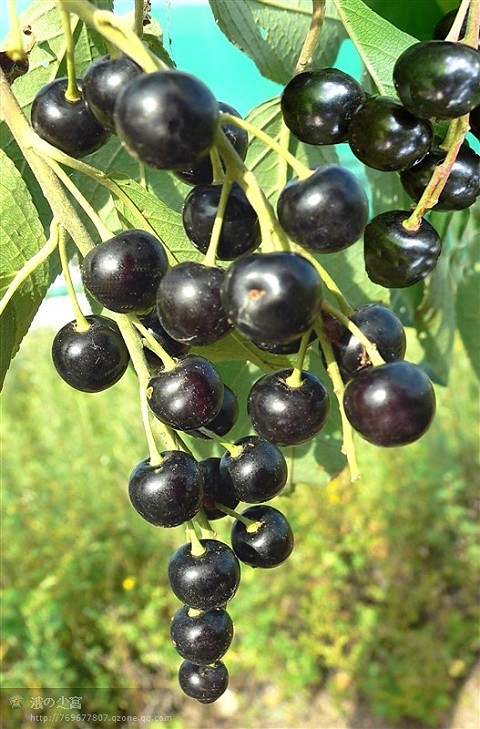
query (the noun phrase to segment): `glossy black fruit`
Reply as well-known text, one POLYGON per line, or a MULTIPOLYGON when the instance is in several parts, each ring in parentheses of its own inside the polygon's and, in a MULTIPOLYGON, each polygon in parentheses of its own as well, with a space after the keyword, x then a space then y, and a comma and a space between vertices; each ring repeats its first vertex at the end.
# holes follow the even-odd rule
MULTIPOLYGON (((189 168, 184 170, 177 170, 175 174, 178 178, 190 185, 206 184, 211 184, 213 180, 213 172, 210 155, 208 154, 189 168)), ((232 123, 222 123, 221 128, 228 140, 242 160, 244 160, 248 149, 248 133, 243 129, 232 123)), ((218 102, 219 111, 225 113, 241 118, 240 114, 235 108, 224 102, 218 102)))
MULTIPOLYGON (((458 7, 451 10, 441 17, 434 27, 432 35, 433 39, 438 40, 444 40, 450 31, 459 9, 458 7)), ((462 24, 459 38, 461 39, 465 35, 466 27, 466 17, 462 24)))
POLYGON ((190 346, 211 344, 225 335, 232 327, 223 308, 222 297, 222 290, 225 274, 224 269, 205 265, 191 261, 185 261, 170 268, 160 282, 157 293, 157 311, 160 322, 168 334, 175 339, 190 346))
POLYGON ((285 124, 296 137, 302 141, 314 145, 335 144, 346 140, 350 121, 354 112, 366 97, 363 89, 353 77, 335 68, 325 68, 308 71, 295 75, 286 86, 281 97, 281 108, 285 124))
POLYGON ((410 213, 406 211, 389 211, 376 216, 366 227, 364 235, 364 254, 366 270, 369 277, 373 282, 389 288, 402 288, 410 286, 423 279, 433 271, 441 251, 441 245, 439 236, 431 224, 423 219, 417 231, 409 231, 403 226, 403 222, 409 218, 410 213))
MULTIPOLYGON (((233 427, 238 418, 239 412, 239 405, 237 397, 231 388, 224 384, 224 392, 222 405, 218 414, 203 427, 202 434, 208 438, 208 433, 213 433, 221 437, 227 434, 233 427)), ((190 434, 199 435, 195 430, 190 434)))
MULTIPOLYGON (((71 102, 64 97, 67 87, 67 78, 58 78, 45 85, 35 96, 31 110, 31 121, 34 129, 40 137, 72 157, 78 158, 92 153, 99 149, 105 142, 108 136, 108 132, 98 121, 93 114, 84 96, 79 101, 71 102)), ((77 86, 82 94, 82 80, 77 78, 77 86)))
POLYGON ((83 78, 83 88, 85 97, 93 114, 103 127, 111 132, 115 131, 113 115, 115 103, 118 95, 125 84, 142 73, 142 68, 132 59, 123 54, 117 58, 112 59, 109 55, 96 59, 87 69, 83 78))
POLYGON ((385 96, 378 96, 367 99, 356 111, 351 120, 348 139, 352 151, 366 166, 384 171, 399 171, 407 168, 419 161, 430 149, 433 138, 433 128, 431 123, 427 120, 416 117, 396 100, 385 96))
POLYGON ((419 42, 409 47, 398 57, 393 70, 393 79, 396 91, 403 104, 414 114, 427 118, 435 117, 441 119, 457 118, 471 112, 480 102, 480 54, 478 50, 463 44, 437 40, 419 42))
POLYGON ((114 114, 116 132, 129 154, 145 164, 162 169, 183 169, 194 164, 207 154, 213 143, 218 123, 218 103, 208 87, 194 76, 177 70, 165 70, 141 75, 128 83, 117 97, 114 114))
POLYGON ((224 387, 220 375, 212 363, 203 357, 194 355, 187 355, 178 361, 177 365, 173 369, 160 372, 149 380, 147 394, 150 409, 158 419, 176 429, 183 430, 191 430, 204 426, 219 414, 223 401, 224 387))
POLYGON ((228 484, 228 488, 236 495, 239 500, 249 503, 262 503, 271 499, 279 493, 285 485, 287 478, 287 467, 285 459, 280 450, 273 444, 257 436, 247 436, 235 441, 234 446, 241 446, 241 451, 235 455, 227 452, 221 457, 219 469, 221 478, 228 484))
POLYGON ((240 502, 233 490, 231 481, 223 479, 219 471, 220 462, 220 458, 214 457, 210 457, 199 462, 204 475, 204 490, 203 507, 209 520, 213 520, 225 517, 225 512, 215 507, 215 501, 231 509, 235 509, 240 502))
MULTIPOLYGON (((351 321, 356 324, 366 337, 376 346, 379 353, 386 362, 404 358, 406 349, 406 336, 402 323, 394 313, 387 307, 374 304, 370 304, 357 309, 351 317, 351 321)), ((371 362, 363 344, 345 326, 325 313, 323 317, 325 330, 330 341, 343 379, 347 381, 357 370, 367 366, 371 366, 371 362)))
POLYGON ((235 520, 232 526, 231 535, 232 547, 239 560, 253 567, 272 568, 282 564, 290 555, 294 546, 294 536, 288 520, 279 510, 267 505, 257 505, 248 508, 242 512, 242 516, 252 520, 257 524, 248 527, 240 520, 235 520))
POLYGON ((233 636, 233 623, 227 611, 222 608, 216 608, 200 612, 187 606, 182 606, 173 617, 170 627, 170 635, 176 650, 183 658, 199 665, 207 665, 219 660, 224 655, 231 643, 233 636))
MULTIPOLYGON (((224 214, 221 233, 217 250, 217 259, 222 260, 233 260, 258 248, 261 241, 259 222, 257 214, 239 185, 235 182, 231 188, 224 214)), ((219 204, 222 189, 222 185, 202 184, 191 190, 185 199, 182 214, 183 225, 187 235, 195 247, 203 253, 207 252, 219 204)))
POLYGON ((205 549, 204 553, 197 556, 192 554, 190 543, 186 543, 176 550, 169 561, 168 574, 171 588, 177 598, 190 607, 205 610, 222 607, 233 597, 238 587, 240 579, 240 567, 238 559, 231 548, 223 542, 212 539, 201 539, 201 543, 205 549))
MULTIPOLYGON (((448 177, 445 185, 433 210, 442 211, 462 210, 471 206, 480 194, 480 156, 464 143, 460 149, 448 177)), ((428 153, 419 163, 401 173, 400 178, 403 186, 409 196, 415 201, 419 200, 437 167, 443 162, 446 156, 446 151, 437 148, 428 153)))
POLYGON ((288 384, 288 379, 292 373, 292 369, 285 369, 265 375, 255 382, 248 395, 247 404, 248 415, 257 433, 266 440, 279 446, 296 445, 307 441, 320 431, 327 419, 330 411, 329 396, 322 382, 314 375, 307 371, 302 372, 302 381, 300 386, 292 387, 288 384))
POLYGON ((167 255, 162 244, 156 237, 145 231, 133 229, 121 233, 95 246, 86 256, 81 267, 83 283, 94 298, 110 310, 118 312, 133 312, 144 313, 155 305, 158 286, 168 267, 167 255))
POLYGON ((196 699, 201 703, 209 704, 217 700, 225 691, 228 685, 229 675, 226 666, 220 661, 212 665, 200 666, 188 661, 184 661, 181 665, 179 671, 179 683, 183 692, 190 697, 196 699))
POLYGON ((75 389, 85 392, 98 392, 106 389, 116 383, 122 376, 126 370, 129 363, 129 354, 121 333, 116 323, 112 320, 106 317, 98 315, 90 315, 86 317, 90 325, 89 329, 85 331, 77 331, 77 324, 75 320, 61 328, 56 334, 52 344, 52 358, 54 366, 62 379, 75 389))
POLYGON ((301 256, 293 253, 283 252, 272 252, 244 256, 231 264, 226 275, 223 296, 224 306, 228 316, 238 330, 255 341, 276 344, 287 343, 297 339, 312 326, 319 311, 322 298, 321 281, 313 265, 301 256))
POLYGON ((203 500, 203 472, 199 465, 191 455, 182 451, 166 451, 161 453, 163 461, 155 466, 150 465, 150 460, 146 459, 137 464, 130 477, 128 489, 131 502, 138 513, 147 521, 155 526, 172 527, 182 524, 190 519, 198 512, 203 500))
POLYGON ((358 371, 346 385, 343 402, 346 415, 353 428, 366 440, 376 445, 389 447, 409 444, 422 436, 431 424, 435 410, 435 395, 433 387, 427 375, 416 365, 405 360, 401 360, 358 371))
POLYGON ((335 165, 326 165, 316 169, 309 178, 299 180, 293 177, 282 190, 277 203, 277 211, 280 224, 292 240, 309 249, 319 252, 327 253, 341 250, 355 243, 361 236, 368 219, 368 198, 355 176, 346 169, 335 165))

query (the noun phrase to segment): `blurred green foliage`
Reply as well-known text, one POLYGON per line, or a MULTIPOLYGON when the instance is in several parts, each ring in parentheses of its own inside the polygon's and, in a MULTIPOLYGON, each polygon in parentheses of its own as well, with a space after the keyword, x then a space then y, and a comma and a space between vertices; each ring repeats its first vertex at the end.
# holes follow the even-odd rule
MULTIPOLYGON (((292 494, 275 499, 275 505, 288 515, 296 535, 296 548, 288 563, 270 572, 243 567, 242 584, 229 608, 237 633, 226 659, 231 675, 231 686, 239 690, 244 726, 261 726, 252 686, 275 684, 285 702, 326 685, 339 704, 357 694, 372 705, 374 712, 391 720, 409 717, 435 727, 453 699, 457 682, 468 670, 478 650, 478 533, 475 510, 478 499, 478 392, 462 349, 457 346, 450 388, 438 388, 438 413, 432 428, 420 442, 402 449, 380 450, 358 441, 362 480, 352 485, 344 472, 322 489, 298 485, 292 494)), ((27 339, 7 378, 3 399, 3 546, 3 686, 31 686, 32 691, 51 686, 103 688, 101 712, 142 711, 146 689, 161 689, 164 705, 179 711, 185 700, 177 689, 175 675, 180 661, 169 640, 169 620, 179 605, 169 589, 166 570, 170 553, 185 540, 182 529, 159 530, 142 521, 128 503, 127 482, 132 467, 146 455, 134 376, 130 372, 113 389, 94 396, 70 390, 56 375, 48 357, 52 333, 34 329, 27 339), (126 687, 140 687, 127 697, 126 687)), ((228 540, 229 519, 216 523, 220 538, 228 540)), ((98 703, 81 709, 99 712, 98 703)))

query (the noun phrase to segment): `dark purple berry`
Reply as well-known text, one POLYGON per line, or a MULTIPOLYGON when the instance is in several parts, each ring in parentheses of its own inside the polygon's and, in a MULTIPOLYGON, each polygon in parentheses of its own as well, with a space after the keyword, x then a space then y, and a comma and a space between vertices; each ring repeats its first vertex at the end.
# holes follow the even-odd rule
POLYGON ((216 608, 200 612, 185 605, 176 612, 172 619, 170 627, 170 635, 176 650, 183 658, 199 665, 207 665, 219 660, 229 648, 233 637, 233 623, 227 611, 223 608, 216 608))
POLYGON ((231 509, 235 509, 239 502, 233 490, 231 481, 223 479, 219 471, 220 462, 220 458, 214 457, 210 457, 199 462, 204 475, 204 490, 203 507, 209 520, 213 520, 223 518, 226 514, 215 506, 215 501, 231 509))
POLYGON ((240 519, 234 521, 231 532, 231 539, 232 547, 239 560, 253 567, 272 568, 282 564, 290 555, 294 546, 294 536, 288 520, 279 510, 267 505, 258 505, 247 508, 241 515, 255 523, 247 527, 240 519))
POLYGON ((361 236, 368 219, 368 198, 355 176, 346 169, 335 165, 327 165, 318 168, 308 177, 304 179, 292 178, 282 190, 277 202, 278 219, 282 227, 292 240, 308 249, 324 253, 339 251, 355 243, 361 236))
POLYGON ((97 59, 87 68, 83 78, 83 88, 85 97, 92 112, 105 129, 111 132, 115 131, 113 116, 115 103, 118 95, 125 84, 142 73, 142 69, 137 63, 127 56, 123 54, 117 58, 111 58, 107 55, 97 59))
POLYGON ((181 665, 179 671, 179 683, 182 690, 186 695, 197 700, 201 703, 209 704, 217 700, 225 691, 228 685, 229 677, 228 672, 225 665, 220 661, 211 665, 200 666, 186 660, 181 665))
POLYGON ((431 424, 435 410, 435 395, 433 387, 427 375, 416 365, 404 360, 400 360, 375 367, 364 369, 356 373, 346 385, 343 402, 346 416, 354 429, 366 440, 375 445, 388 447, 405 445, 415 441, 423 435, 431 424))
POLYGON ((53 363, 58 373, 71 387, 84 392, 98 392, 106 389, 116 383, 122 376, 126 370, 130 360, 128 351, 118 326, 114 321, 106 317, 98 315, 90 315, 86 317, 90 326, 86 331, 78 330, 76 321, 72 321, 60 329, 55 336, 52 345, 52 357, 53 363))
POLYGON ((278 495, 285 485, 287 478, 287 465, 284 457, 280 450, 273 444, 257 436, 247 436, 238 440, 233 444, 238 448, 232 453, 227 452, 221 457, 219 470, 221 478, 228 484, 228 488, 236 495, 239 500, 249 503, 261 503, 269 500, 278 495))
POLYGON ((155 305, 158 286, 168 267, 167 254, 162 244, 156 237, 145 231, 133 229, 119 234, 110 239, 99 244, 89 251, 82 264, 82 277, 84 285, 95 299, 112 311, 145 313, 155 305))

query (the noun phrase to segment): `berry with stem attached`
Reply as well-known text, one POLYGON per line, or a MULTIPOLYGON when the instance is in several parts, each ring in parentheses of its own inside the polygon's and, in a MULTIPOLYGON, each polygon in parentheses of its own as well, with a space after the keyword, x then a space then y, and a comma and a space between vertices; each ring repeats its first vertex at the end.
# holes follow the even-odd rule
POLYGON ((269 500, 278 495, 285 485, 287 478, 287 465, 284 457, 280 450, 273 444, 257 436, 252 435, 241 438, 234 443, 231 452, 225 452, 221 458, 219 469, 221 478, 227 483, 230 490, 236 495, 239 500, 249 503, 262 503, 269 500))
POLYGON ((64 381, 77 390, 92 393, 102 391, 116 383, 122 376, 126 370, 130 360, 128 351, 120 331, 116 323, 109 318, 99 315, 90 315, 85 318, 89 328, 79 327, 75 320, 67 324, 58 331, 52 343, 52 358, 55 368, 64 381))
POLYGON ((152 465, 149 459, 142 460, 134 469, 130 477, 128 489, 131 503, 139 514, 147 521, 155 526, 174 527, 184 523, 194 517, 201 507, 203 499, 203 473, 199 465, 191 455, 185 452, 177 450, 173 450, 160 453, 161 460, 159 464, 152 465))
POLYGON ((293 373, 290 368, 265 375, 255 382, 248 395, 247 404, 248 415, 257 433, 266 440, 279 446, 297 445, 307 441, 320 431, 328 418, 330 407, 328 394, 322 382, 310 372, 302 371, 299 384, 292 385, 289 379, 293 373))
POLYGON ((390 211, 377 215, 366 227, 364 235, 364 253, 366 272, 373 282, 389 288, 402 288, 410 286, 425 278, 435 268, 441 249, 441 245, 439 235, 430 223, 423 218, 418 230, 408 230, 403 224, 409 217, 410 213, 406 211, 390 211))
POLYGON ((231 531, 231 539, 232 547, 239 560, 253 567, 272 568, 282 564, 290 555, 294 546, 294 538, 292 530, 288 521, 282 512, 268 505, 257 505, 248 508, 242 512, 241 516, 254 522, 247 526, 243 520, 237 518, 233 523, 231 531))
POLYGON ((181 657, 198 665, 208 665, 217 661, 227 652, 233 637, 233 624, 229 614, 225 609, 220 607, 200 612, 185 605, 178 609, 172 619, 170 627, 170 635, 176 650, 181 657))
MULTIPOLYGON (((432 210, 441 211, 461 210, 472 206, 480 194, 480 156, 473 151, 468 145, 463 144, 460 148, 451 168, 445 184, 432 210)), ((407 193, 414 201, 418 202, 423 194, 436 168, 444 162, 447 152, 438 148, 432 150, 417 164, 401 173, 400 178, 402 184, 407 193)))
POLYGON ((238 587, 240 579, 240 567, 238 559, 231 548, 223 542, 213 539, 202 539, 198 541, 204 550, 201 554, 193 554, 191 544, 187 543, 178 548, 171 557, 168 567, 168 575, 171 588, 178 599, 190 607, 202 610, 212 609, 225 606, 234 595, 238 587))
POLYGON ((211 665, 204 666, 195 664, 186 660, 180 666, 178 677, 180 686, 183 692, 190 697, 196 699, 201 703, 209 704, 214 702, 224 693, 228 686, 229 676, 227 669, 223 662, 219 661, 211 665))
POLYGON ((220 471, 220 458, 216 457, 211 457, 200 461, 200 467, 202 468, 204 476, 204 492, 203 505, 206 515, 209 520, 213 520, 225 517, 225 512, 215 507, 216 501, 230 509, 235 509, 240 502, 233 490, 231 482, 222 478, 220 471))
POLYGON ((210 361, 203 357, 195 355, 187 355, 177 361, 174 367, 158 373, 149 380, 147 391, 148 402, 151 410, 156 417, 167 425, 180 430, 191 430, 202 427, 219 414, 223 402, 224 386, 218 371, 210 361))
MULTIPOLYGON (((235 182, 230 189, 223 217, 222 225, 217 250, 217 259, 222 260, 233 260, 256 249, 260 244, 261 240, 258 216, 239 184, 235 182)), ((192 189, 185 199, 182 212, 183 225, 187 235, 195 247, 203 253, 207 253, 219 205, 223 185, 215 184, 201 184, 192 189)))
POLYGON ((82 79, 75 80, 81 96, 78 100, 71 101, 65 97, 69 80, 62 77, 51 81, 40 89, 34 98, 31 110, 31 121, 34 129, 40 137, 72 157, 77 158, 85 156, 98 150, 105 142, 108 136, 108 131, 104 128, 93 114, 85 98, 82 94, 82 79))

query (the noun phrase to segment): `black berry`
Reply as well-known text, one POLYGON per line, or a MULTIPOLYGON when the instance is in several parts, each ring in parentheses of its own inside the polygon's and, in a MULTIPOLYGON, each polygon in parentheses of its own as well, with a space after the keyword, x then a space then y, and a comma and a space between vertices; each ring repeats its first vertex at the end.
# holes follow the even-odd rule
POLYGON ((88 67, 83 78, 83 88, 85 97, 92 112, 105 129, 114 132, 115 128, 113 117, 115 102, 120 91, 126 83, 142 73, 141 67, 129 57, 123 54, 117 58, 112 59, 108 55, 97 59, 88 67))
POLYGON ((237 329, 255 341, 277 344, 290 342, 297 339, 312 326, 319 311, 322 298, 321 281, 313 265, 301 256, 293 253, 283 252, 273 252, 247 255, 233 262, 227 271, 224 287, 224 304, 227 314, 237 329))
POLYGON ((322 382, 314 375, 304 370, 301 374, 301 384, 297 386, 289 386, 288 379, 292 373, 292 369, 285 369, 265 375, 255 382, 250 391, 247 402, 248 415, 257 433, 263 438, 279 446, 296 445, 307 441, 320 431, 327 419, 330 411, 329 396, 322 382))
POLYGON ((418 230, 414 231, 407 230, 402 223, 409 218, 410 213, 406 211, 389 211, 376 216, 366 227, 364 235, 364 253, 366 270, 369 277, 372 281, 386 287, 393 288, 402 288, 410 286, 423 279, 434 270, 441 250, 440 238, 431 224, 423 218, 418 230))
MULTIPOLYGON (((431 209, 439 211, 461 210, 471 206, 480 194, 480 156, 464 143, 459 151, 436 205, 431 209)), ((419 200, 437 167, 443 162, 446 156, 446 151, 439 149, 435 149, 430 152, 417 164, 401 173, 400 177, 403 187, 411 198, 415 201, 419 200)))
POLYGON ((416 365, 405 360, 401 360, 362 370, 355 374, 346 385, 343 402, 346 415, 353 428, 366 440, 378 446, 399 446, 409 444, 422 436, 431 424, 435 410, 435 395, 433 387, 427 375, 416 365))
MULTIPOLYGON (((233 260, 256 249, 260 244, 261 240, 259 222, 257 214, 251 205, 242 189, 238 184, 234 183, 231 188, 225 209, 217 252, 218 260, 233 260)), ((222 186, 217 184, 202 184, 191 190, 185 199, 182 214, 184 228, 189 238, 195 247, 203 253, 207 252, 219 204, 222 186)))
POLYGON ((368 201, 367 196, 354 175, 346 169, 335 165, 328 165, 317 168, 308 178, 300 180, 293 177, 282 190, 277 202, 277 211, 280 224, 292 240, 308 249, 324 253, 339 251, 355 243, 361 236, 368 219, 368 201))
POLYGON ((223 608, 216 608, 200 612, 187 606, 182 606, 173 617, 170 628, 170 635, 176 650, 183 658, 199 665, 207 665, 219 660, 224 655, 231 643, 233 636, 233 623, 227 611, 223 608))
MULTIPOLYGON (((62 77, 54 80, 45 85, 35 96, 31 110, 31 121, 34 129, 40 137, 72 157, 78 158, 93 153, 104 144, 108 136, 108 132, 99 122, 93 114, 84 96, 77 101, 70 101, 66 99, 67 79, 62 77)), ((77 86, 82 94, 82 80, 77 78, 77 86)))
POLYGON ((62 379, 75 389, 85 392, 99 392, 115 384, 122 376, 126 370, 130 360, 127 348, 117 324, 112 320, 104 316, 96 315, 90 315, 86 317, 90 327, 85 331, 77 331, 77 322, 73 321, 61 328, 56 334, 52 344, 52 358, 54 366, 62 379))
POLYGON ((457 118, 471 112, 480 102, 480 54, 478 50, 462 43, 436 40, 418 42, 409 47, 398 57, 393 70, 393 79, 396 91, 403 104, 414 114, 428 118, 435 117, 441 119, 457 118))
POLYGON ((282 564, 290 555, 294 546, 294 536, 288 520, 279 510, 267 505, 257 505, 248 508, 242 512, 242 516, 252 520, 254 524, 247 527, 239 518, 234 521, 231 532, 231 539, 232 547, 239 560, 253 567, 272 568, 282 564))
POLYGON ((429 151, 433 137, 433 127, 429 121, 415 116, 397 101, 389 97, 380 96, 367 99, 357 110, 351 120, 348 139, 350 147, 355 156, 369 167, 385 171, 397 171, 405 169, 419 161, 429 151))
POLYGON ((186 543, 176 550, 169 561, 168 574, 171 587, 177 598, 190 607, 205 610, 222 607, 233 597, 238 587, 240 579, 240 566, 237 558, 232 549, 223 542, 212 539, 202 539, 200 541, 205 550, 202 554, 193 556, 190 543, 186 543))
POLYGON ((203 500, 203 472, 192 456, 182 451, 167 451, 160 454, 163 460, 160 464, 152 466, 148 458, 142 461, 135 467, 130 477, 128 490, 131 503, 139 514, 147 521, 155 526, 172 527, 182 524, 190 519, 198 512, 203 500))
POLYGON ((346 140, 350 121, 354 112, 366 97, 363 89, 353 77, 335 68, 325 68, 318 70, 308 71, 295 75, 284 89, 281 98, 281 108, 285 124, 296 137, 302 141, 314 145, 335 144, 346 140))
POLYGON ((204 490, 203 507, 208 518, 213 520, 225 517, 225 512, 215 507, 215 501, 231 509, 235 509, 240 502, 233 490, 231 481, 223 479, 220 473, 220 458, 216 457, 210 457, 199 462, 204 475, 204 490))
POLYGON ((218 103, 208 87, 194 76, 177 70, 165 70, 141 75, 126 84, 118 96, 115 106, 114 116, 116 133, 131 156, 153 167, 174 170, 191 166, 204 156, 212 146, 218 122, 218 103))
POLYGON ((200 666, 185 660, 181 665, 179 671, 179 683, 183 692, 190 697, 196 699, 201 703, 209 704, 217 700, 225 691, 228 685, 229 675, 225 665, 220 661, 212 665, 200 666))
POLYGON ((240 451, 234 454, 227 452, 221 457, 219 469, 221 478, 228 484, 228 488, 236 495, 239 500, 249 503, 260 503, 270 500, 279 493, 285 485, 287 477, 287 467, 285 459, 280 450, 273 444, 257 436, 247 436, 235 441, 234 445, 240 447, 240 451))
POLYGON ((211 362, 203 357, 194 355, 186 355, 178 361, 177 365, 172 369, 160 372, 149 380, 147 392, 149 407, 157 418, 175 429, 190 430, 204 426, 219 413, 222 405, 224 390, 223 382, 217 370, 211 362))
POLYGON ((160 282, 157 294, 157 311, 160 322, 168 334, 174 339, 190 346, 211 344, 225 335, 232 327, 227 318, 222 302, 222 290, 224 279, 224 269, 205 265, 191 261, 185 261, 170 268, 160 282))
POLYGON ((86 256, 82 265, 82 278, 85 286, 95 299, 112 311, 145 313, 155 305, 158 286, 168 267, 168 259, 163 245, 156 237, 145 231, 133 229, 121 233, 95 246, 86 256))

